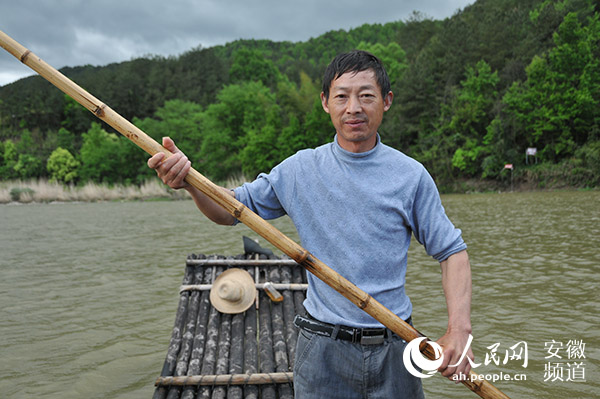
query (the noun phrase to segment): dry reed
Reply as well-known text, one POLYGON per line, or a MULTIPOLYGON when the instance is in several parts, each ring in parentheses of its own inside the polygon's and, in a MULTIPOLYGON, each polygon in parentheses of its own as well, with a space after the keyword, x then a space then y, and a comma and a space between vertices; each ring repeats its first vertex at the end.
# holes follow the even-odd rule
POLYGON ((50 202, 76 202, 115 201, 122 200, 127 201, 138 200, 173 199, 185 199, 190 197, 185 190, 173 190, 166 186, 156 179, 149 179, 139 186, 109 185, 90 182, 81 187, 66 185, 45 180, 10 181, 0 182, 0 203, 20 202, 25 203, 35 202, 39 203, 50 202))

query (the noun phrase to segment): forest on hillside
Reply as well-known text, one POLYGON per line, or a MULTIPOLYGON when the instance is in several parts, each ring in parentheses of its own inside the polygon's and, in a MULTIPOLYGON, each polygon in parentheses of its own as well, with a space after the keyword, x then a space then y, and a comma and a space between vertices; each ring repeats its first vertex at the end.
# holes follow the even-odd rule
MULTIPOLYGON (((516 178, 545 188, 556 183, 576 187, 597 187, 600 182, 600 10, 594 0, 480 0, 444 20, 433 20, 416 12, 406 20, 383 24, 368 24, 349 30, 332 31, 304 42, 276 42, 264 40, 241 40, 209 48, 195 48, 177 57, 145 57, 99 67, 87 66, 64 68, 60 71, 157 140, 170 135, 202 174, 221 182, 233 176, 255 177, 301 149, 331 141, 334 131, 327 114, 321 108, 319 97, 323 69, 337 53, 358 48, 370 51, 383 60, 391 79, 395 100, 380 129, 382 141, 425 164, 442 191, 463 191, 465 181, 487 182, 496 188, 511 179, 504 166, 512 163, 516 178), (536 157, 525 157, 527 148, 537 148, 536 157)), ((140 184, 155 174, 146 167, 147 155, 38 75, 0 87, 0 180, 48 179, 69 184, 92 182, 140 184)))

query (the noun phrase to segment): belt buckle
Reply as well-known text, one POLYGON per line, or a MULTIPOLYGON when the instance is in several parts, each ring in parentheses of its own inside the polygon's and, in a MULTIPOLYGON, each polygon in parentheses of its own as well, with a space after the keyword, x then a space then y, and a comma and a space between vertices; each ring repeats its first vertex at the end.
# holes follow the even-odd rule
POLYGON ((379 345, 383 343, 385 338, 385 330, 377 328, 378 329, 362 329, 359 334, 360 340, 360 345, 379 345))

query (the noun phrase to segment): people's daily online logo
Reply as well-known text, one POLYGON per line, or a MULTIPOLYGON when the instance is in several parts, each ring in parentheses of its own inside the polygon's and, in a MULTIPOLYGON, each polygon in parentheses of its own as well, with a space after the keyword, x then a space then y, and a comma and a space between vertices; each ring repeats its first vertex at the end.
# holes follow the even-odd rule
MULTIPOLYGON (((431 360, 424 357, 420 350, 420 343, 427 338, 419 337, 409 342, 405 348, 403 355, 403 360, 408 372, 414 376, 420 378, 428 378, 434 375, 443 362, 444 357, 442 347, 434 341, 426 341, 426 344, 433 348, 435 359, 431 360), (422 370, 417 370, 416 366, 422 370)), ((526 380, 526 375, 522 374, 517 374, 513 375, 502 373, 478 375, 476 374, 465 375, 461 373, 451 377, 456 381, 464 381, 468 379, 481 381, 484 380, 493 381, 526 380)), ((526 341, 521 341, 509 348, 512 352, 507 350, 505 354, 503 364, 505 364, 510 360, 523 360, 523 368, 527 367, 528 360, 527 345, 526 341)), ((470 334, 467 342, 460 358, 455 364, 449 365, 449 367, 455 367, 462 363, 466 357, 472 368, 478 367, 482 363, 476 363, 471 359, 467 357, 467 352, 471 345, 473 338, 470 334)), ((485 365, 492 363, 499 364, 500 360, 497 351, 500 344, 498 343, 487 347, 492 350, 485 357, 485 365)))
MULTIPOLYGON (((544 344, 549 355, 544 358, 549 361, 545 364, 544 381, 579 382, 585 382, 585 343, 581 340, 568 340, 566 344, 553 340, 544 344)), ((435 359, 431 360, 424 357, 419 347, 426 338, 420 337, 409 342, 404 349, 403 358, 404 365, 409 373, 418 378, 428 378, 434 375, 443 362, 444 356, 440 345, 432 341, 426 341, 426 345, 430 345, 434 352, 435 359)), ((520 367, 527 368, 528 364, 528 344, 524 341, 520 341, 506 349, 504 353, 499 352, 500 343, 495 343, 489 346, 483 363, 477 363, 466 356, 473 340, 472 334, 469 338, 459 360, 448 367, 455 367, 462 363, 466 357, 470 364, 472 369, 479 367, 483 364, 505 365, 510 361, 522 362, 520 367)), ((465 375, 461 373, 451 377, 456 381, 464 381, 468 380, 475 381, 523 381, 527 379, 526 374, 512 374, 501 372, 492 374, 475 374, 465 375)))

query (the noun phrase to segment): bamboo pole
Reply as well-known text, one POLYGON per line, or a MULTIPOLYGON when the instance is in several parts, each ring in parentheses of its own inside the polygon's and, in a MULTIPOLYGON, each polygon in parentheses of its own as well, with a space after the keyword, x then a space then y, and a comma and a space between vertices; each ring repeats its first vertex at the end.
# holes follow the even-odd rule
MULTIPOLYGON (((295 353, 298 330, 294 327, 293 321, 295 314, 294 295, 291 290, 284 289, 282 293, 284 299, 282 303, 283 307, 283 312, 285 331, 285 337, 289 364, 293 365, 295 361, 295 353)), ((286 284, 291 285, 292 273, 289 266, 284 266, 281 268, 282 280, 282 284, 286 284)))
MULTIPOLYGON (((185 324, 185 315, 187 314, 190 292, 184 292, 180 293, 180 297, 172 334, 161 374, 161 376, 173 376, 175 371, 177 362, 177 356, 181 348, 182 334, 185 324)), ((159 387, 154 391, 153 399, 165 399, 169 391, 163 387, 159 387)), ((183 279, 185 283, 191 284, 194 280, 194 274, 192 269, 186 268, 183 279)))
MULTIPOLYGON (((217 186, 194 169, 191 169, 185 180, 205 194, 232 215, 300 264, 307 270, 326 283, 402 338, 408 342, 423 335, 373 298, 336 272, 299 245, 217 186)), ((169 156, 173 155, 158 143, 134 125, 42 60, 29 50, 0 30, 0 46, 61 90, 151 155, 162 152, 169 156)), ((509 397, 487 381, 479 379, 475 373, 471 371, 468 379, 461 382, 482 398, 497 399, 507 399, 509 397)), ((421 346, 422 353, 430 359, 435 359, 434 349, 424 341, 421 346)))
MULTIPOLYGON (((221 313, 211 306, 210 309, 206 332, 205 346, 201 369, 201 375, 213 375, 217 374, 216 370, 218 357, 219 329, 221 322, 221 313)), ((209 399, 212 395, 212 389, 208 386, 201 386, 198 390, 196 397, 198 399, 209 399)), ((218 270, 216 274, 220 274, 223 270, 218 270)))
MULTIPOLYGON (((216 362, 216 369, 215 373, 218 375, 223 375, 229 373, 230 350, 232 342, 231 340, 232 336, 231 331, 233 314, 221 314, 221 322, 219 328, 218 348, 216 362)), ((211 399, 225 399, 227 392, 224 386, 214 387, 211 397, 211 399)))
MULTIPOLYGON (((244 327, 244 350, 243 371, 246 375, 250 375, 258 373, 258 345, 257 338, 258 334, 257 330, 258 324, 257 310, 256 306, 252 306, 245 312, 244 327)), ((257 398, 259 393, 259 388, 255 385, 246 385, 243 390, 244 398, 257 398)), ((250 268, 247 270, 258 282, 258 270, 250 268)))
MULTIPOLYGON (((279 283, 271 283, 270 286, 277 290, 285 290, 296 291, 294 290, 306 291, 308 287, 308 284, 279 283)), ((194 284, 190 285, 184 285, 180 286, 179 292, 181 293, 187 291, 208 291, 212 289, 213 285, 211 284, 194 284)), ((267 283, 259 283, 254 285, 256 289, 264 290, 267 283)))
MULTIPOLYGON (((272 329, 272 308, 270 305, 270 299, 265 292, 256 293, 259 297, 258 328, 258 348, 259 372, 267 374, 275 372, 275 360, 273 350, 274 343, 272 329)), ((266 384, 261 389, 261 397, 264 398, 274 399, 276 396, 276 385, 266 384)))
MULTIPOLYGON (((290 372, 288 356, 287 345, 285 337, 284 307, 282 302, 275 302, 271 304, 271 316, 272 336, 273 344, 272 348, 274 356, 275 368, 275 372, 290 372)), ((288 384, 281 384, 277 386, 279 399, 293 399, 292 387, 288 384)), ((279 268, 270 268, 268 274, 268 279, 278 284, 281 280, 279 268)), ((281 300, 284 300, 282 295, 281 300)))
MULTIPOLYGON (((245 313, 239 313, 232 316, 231 343, 229 367, 228 372, 231 374, 243 374, 244 346, 244 325, 245 313)), ((242 399, 243 393, 243 388, 239 386, 230 386, 227 391, 227 399, 242 399)))
POLYGON ((254 385, 277 384, 289 383, 293 381, 293 372, 278 372, 276 373, 235 374, 223 375, 203 375, 179 377, 160 377, 156 380, 155 385, 160 386, 169 386, 173 385, 184 386, 188 385, 201 386, 239 385, 254 385))
POLYGON ((187 266, 233 266, 237 267, 244 266, 275 266, 273 267, 285 265, 292 266, 297 266, 298 264, 295 260, 291 259, 235 259, 231 260, 223 259, 189 259, 185 262, 187 266))
MULTIPOLYGON (((188 308, 185 314, 186 321, 184 325, 185 329, 180 331, 182 338, 179 352, 177 358, 176 366, 173 374, 169 375, 182 376, 186 376, 190 362, 189 361, 193 347, 193 341, 195 333, 197 317, 198 317, 200 297, 201 293, 198 291, 194 291, 189 297, 188 304, 188 308)), ((180 399, 182 388, 177 386, 170 388, 167 395, 167 399, 180 399)), ((196 272, 194 276, 195 281, 202 281, 202 275, 196 272)))
MULTIPOLYGON (((187 372, 187 376, 199 375, 201 371, 201 366, 204 356, 204 352, 208 323, 209 311, 211 307, 208 290, 201 293, 199 308, 197 314, 197 318, 194 331, 193 346, 187 372)), ((183 389, 181 399, 194 399, 196 396, 196 388, 188 386, 183 389)), ((200 281, 205 282, 210 282, 212 278, 212 270, 209 268, 201 268, 204 272, 200 281)), ((199 268, 196 268, 196 275, 199 275, 199 268)))

